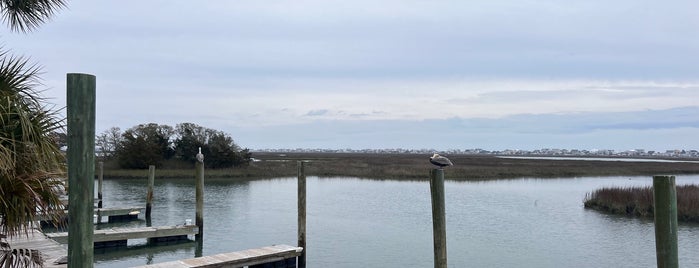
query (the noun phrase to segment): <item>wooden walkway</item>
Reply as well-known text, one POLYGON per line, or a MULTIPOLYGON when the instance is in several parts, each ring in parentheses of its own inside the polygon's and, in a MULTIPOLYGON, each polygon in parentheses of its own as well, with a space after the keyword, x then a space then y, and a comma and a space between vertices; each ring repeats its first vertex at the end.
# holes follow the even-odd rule
MULTIPOLYGON (((94 230, 93 239, 95 243, 101 242, 124 241, 131 239, 156 238, 179 237, 196 234, 198 233, 198 226, 194 225, 179 225, 177 226, 142 227, 134 228, 116 228, 110 229, 94 230)), ((47 233, 46 236, 62 244, 68 244, 68 232, 47 233)))
POLYGON ((272 264, 272 267, 296 267, 296 257, 300 256, 304 248, 285 245, 276 245, 255 249, 251 249, 202 257, 162 263, 143 266, 139 267, 146 268, 179 268, 202 267, 241 267, 268 264, 272 264))
POLYGON ((39 251, 44 259, 44 267, 49 268, 63 268, 67 267, 67 264, 55 264, 56 261, 67 256, 67 247, 53 240, 46 238, 44 234, 34 228, 29 232, 29 236, 21 235, 7 240, 12 248, 20 248, 35 249, 39 251))

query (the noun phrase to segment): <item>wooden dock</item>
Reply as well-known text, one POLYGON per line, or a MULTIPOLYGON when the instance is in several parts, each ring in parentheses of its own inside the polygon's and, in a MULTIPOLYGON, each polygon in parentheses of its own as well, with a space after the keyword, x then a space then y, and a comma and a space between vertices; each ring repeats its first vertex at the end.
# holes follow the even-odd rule
POLYGON ((44 234, 35 229, 31 229, 28 236, 22 234, 7 240, 12 248, 15 249, 23 248, 39 250, 44 260, 44 267, 49 268, 66 268, 68 264, 57 264, 56 262, 60 259, 67 257, 67 247, 51 239, 46 238, 44 234))
MULTIPOLYGON (((94 208, 94 215, 97 219, 97 223, 102 223, 102 217, 108 217, 107 222, 119 221, 137 219, 140 213, 145 210, 145 207, 127 207, 123 208, 94 208)), ((42 222, 51 222, 51 217, 44 215, 39 215, 38 220, 42 222)), ((63 210, 63 220, 67 220, 68 216, 68 210, 63 210)))
POLYGON ((102 217, 108 217, 108 222, 136 219, 141 212, 145 210, 145 207, 129 207, 125 208, 95 208, 95 214, 97 218, 97 222, 101 224, 102 217))
MULTIPOLYGON (((187 235, 194 235, 198 233, 198 227, 195 225, 179 225, 177 226, 143 227, 133 228, 116 228, 110 229, 94 230, 93 239, 96 248, 108 246, 126 246, 127 240, 132 239, 153 239, 165 241, 180 240, 188 239, 187 235)), ((68 232, 60 232, 46 234, 47 237, 52 239, 59 243, 64 244, 68 243, 68 232)))
POLYGON ((220 254, 195 258, 142 266, 142 268, 179 268, 202 267, 259 267, 282 267, 287 268, 296 267, 296 258, 301 255, 304 249, 300 247, 285 245, 277 245, 260 248, 220 254))

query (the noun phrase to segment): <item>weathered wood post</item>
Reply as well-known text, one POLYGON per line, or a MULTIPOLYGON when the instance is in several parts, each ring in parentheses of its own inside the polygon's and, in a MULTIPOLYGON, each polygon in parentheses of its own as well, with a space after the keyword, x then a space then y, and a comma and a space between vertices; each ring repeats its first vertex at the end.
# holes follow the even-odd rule
POLYGON ((93 267, 93 254, 94 249, 93 238, 93 229, 95 149, 95 121, 96 99, 96 77, 88 74, 68 73, 67 78, 67 124, 68 146, 67 154, 69 185, 69 209, 68 266, 73 268, 84 267, 93 267))
POLYGON ((148 182, 148 187, 146 201, 146 221, 149 222, 151 221, 151 217, 153 198, 154 184, 155 170, 155 166, 153 165, 149 165, 148 182))
POLYGON ((103 206, 103 176, 104 162, 99 160, 98 165, 98 208, 102 208, 103 206))
POLYGON ((675 181, 675 176, 653 176, 654 207, 655 231, 657 267, 662 268, 675 268, 679 267, 678 260, 678 234, 677 201, 675 181))
POLYGON ((445 218, 445 207, 444 184, 444 169, 432 169, 430 173, 430 184, 432 208, 433 228, 434 254, 434 268, 446 268, 447 266, 446 229, 445 218))
POLYGON ((306 268, 306 255, 307 251, 306 246, 306 187, 305 164, 306 161, 298 161, 297 168, 298 168, 297 189, 297 194, 298 202, 297 200, 298 210, 298 247, 302 247, 303 251, 298 258, 298 268, 306 268))
POLYGON ((195 235, 195 239, 201 243, 203 240, 203 211, 204 203, 203 199, 204 183, 204 158, 200 151, 197 155, 197 161, 195 162, 196 176, 196 188, 196 217, 195 222, 199 229, 197 234, 195 235))

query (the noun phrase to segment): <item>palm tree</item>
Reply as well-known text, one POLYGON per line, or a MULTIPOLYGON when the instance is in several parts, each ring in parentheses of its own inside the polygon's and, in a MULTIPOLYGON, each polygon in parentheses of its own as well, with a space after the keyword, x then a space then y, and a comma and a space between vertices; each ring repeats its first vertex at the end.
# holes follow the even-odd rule
MULTIPOLYGON (((57 216, 60 206, 56 177, 64 173, 64 156, 56 145, 51 136, 52 132, 62 129, 64 121, 59 119, 57 112, 47 107, 36 88, 41 85, 38 76, 40 69, 37 65, 29 63, 26 58, 11 56, 5 51, 0 50, 0 267, 19 267, 44 266, 38 251, 29 249, 11 249, 8 243, 4 242, 5 237, 11 237, 23 233, 27 234, 38 214, 45 214, 57 216)), ((0 10, 3 19, 13 31, 26 33, 35 29, 46 21, 59 9, 65 7, 65 0, 0 0, 0 10)))
POLYGON ((64 169, 64 156, 49 134, 62 128, 63 121, 55 119, 57 114, 46 107, 35 88, 38 84, 37 74, 40 69, 34 65, 28 65, 26 58, 8 56, 6 52, 0 52, 0 233, 11 237, 28 228, 35 219, 37 213, 48 214, 59 208, 60 202, 57 192, 58 181, 53 179, 61 175, 64 169))

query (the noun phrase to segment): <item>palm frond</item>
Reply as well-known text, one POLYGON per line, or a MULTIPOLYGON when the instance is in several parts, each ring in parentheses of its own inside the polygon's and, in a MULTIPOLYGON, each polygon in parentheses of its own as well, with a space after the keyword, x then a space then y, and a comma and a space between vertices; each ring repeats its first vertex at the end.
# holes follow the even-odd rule
POLYGON ((7 250, 0 250, 0 267, 43 267, 44 261, 41 254, 38 250, 32 249, 11 249, 7 250))
POLYGON ((28 32, 37 28, 44 23, 59 10, 66 7, 66 1, 62 0, 0 0, 0 8, 3 14, 3 19, 13 31, 24 32, 28 32))
POLYGON ((57 219, 62 211, 57 185, 59 181, 52 179, 64 174, 64 157, 51 136, 51 132, 63 128, 63 123, 56 111, 48 109, 36 88, 40 85, 38 76, 40 68, 23 57, 8 56, 6 52, 0 52, 0 232, 12 236, 27 231, 30 224, 35 221, 37 214, 44 214, 57 219))

